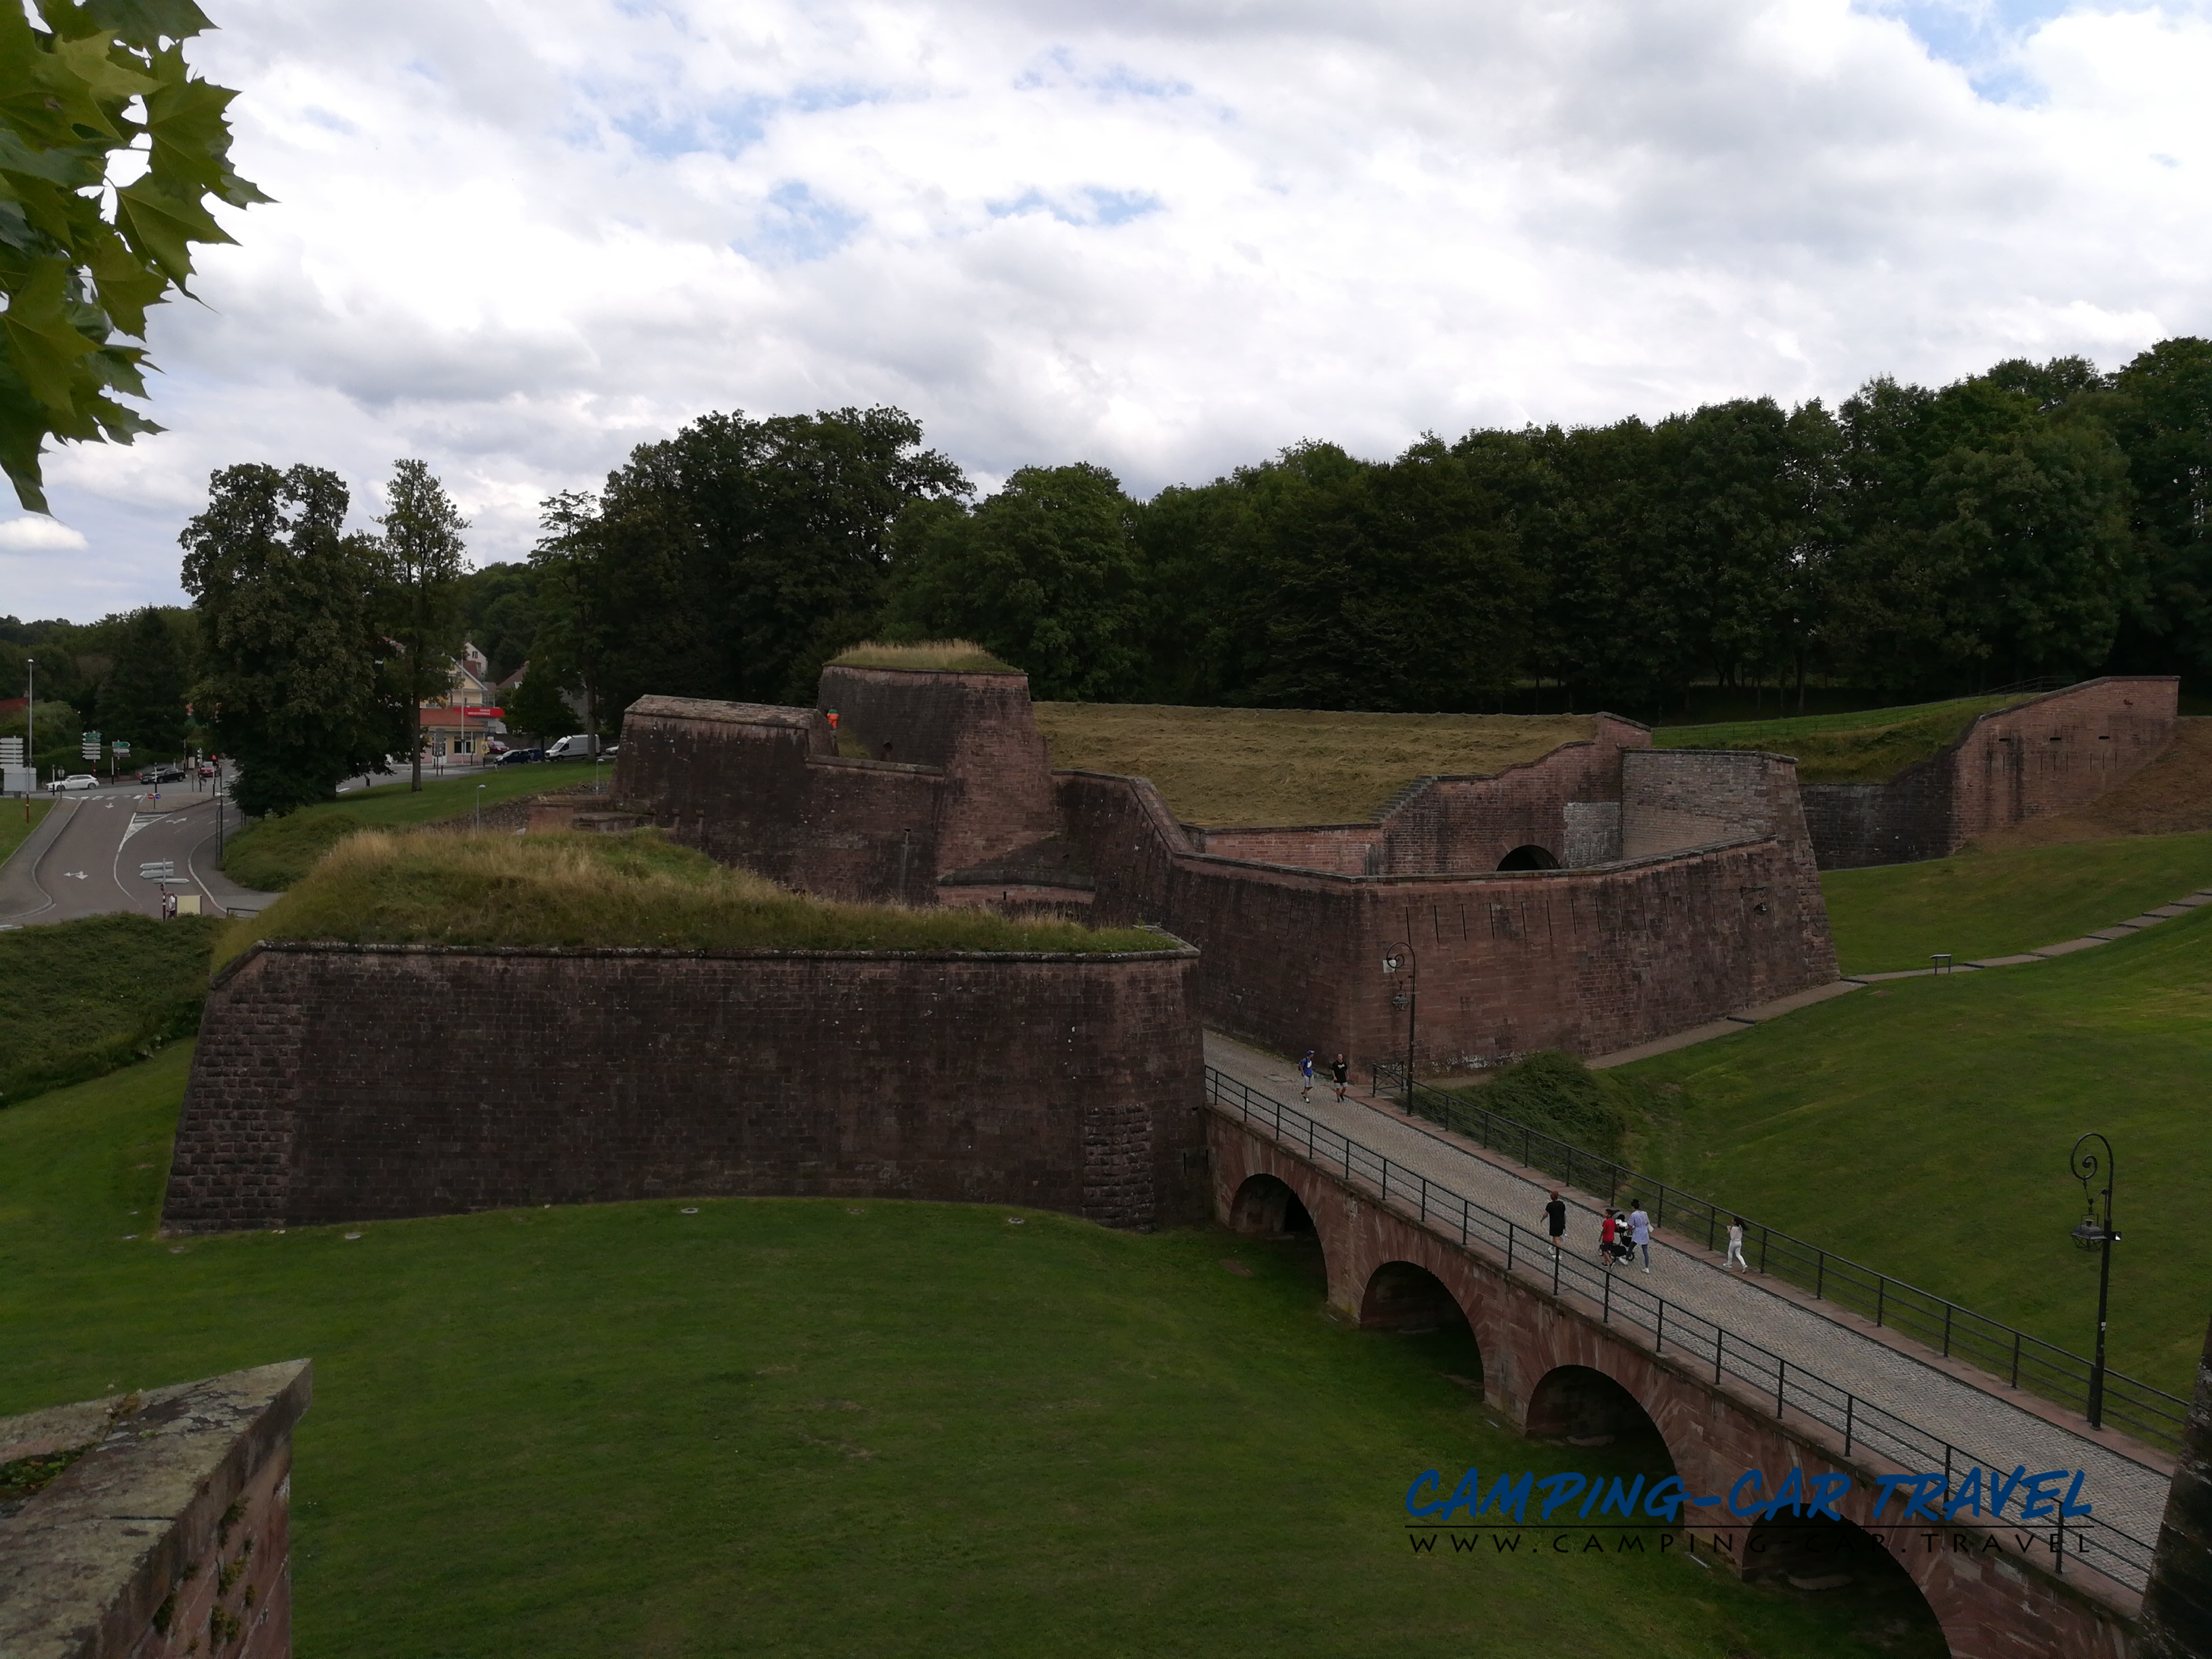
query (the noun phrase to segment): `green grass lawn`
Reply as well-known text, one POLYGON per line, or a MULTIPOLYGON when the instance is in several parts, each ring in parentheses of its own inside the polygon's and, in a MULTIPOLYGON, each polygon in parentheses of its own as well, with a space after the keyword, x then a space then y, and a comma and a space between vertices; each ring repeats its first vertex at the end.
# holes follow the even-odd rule
POLYGON ((2020 696, 2000 696, 1850 713, 1659 728, 1651 736, 1655 748, 1756 749, 1790 754, 1797 758, 1800 780, 1808 782, 1871 782, 1886 781, 1911 763, 1932 757, 1955 740, 1978 715, 2026 700, 2020 696))
POLYGON ((0 932, 0 1107, 9 1106, 49 1089, 92 1078, 144 1057, 161 1043, 191 1035, 197 1028, 212 950, 225 925, 221 918, 184 915, 165 921, 144 915, 117 914, 0 932))
POLYGON ((1824 873, 1820 879, 1839 959, 1846 974, 1927 967, 1932 952, 1948 951, 1958 960, 2013 954, 2070 939, 2154 908, 2212 882, 2212 831, 2167 836, 2131 837, 1989 852, 1971 848, 1940 860, 1824 873))
POLYGON ((1383 1649, 1540 1656, 1603 1651, 1652 1659, 1940 1654, 1924 1612, 1905 1630, 1899 1606, 1747 1586, 1676 1558, 1412 1555, 1401 1495, 1423 1468, 1651 1469, 1650 1451, 1532 1447, 1497 1425, 1451 1377, 1479 1363, 1464 1334, 1410 1338, 1355 1332, 1327 1319, 1312 1253, 1200 1230, 1139 1237, 1000 1207, 769 1200, 633 1203, 166 1243, 150 1240, 186 1058, 182 1048, 0 1116, 0 1413, 303 1356, 316 1362, 315 1404, 297 1433, 292 1486, 298 1650, 329 1659, 588 1655, 1371 1655, 1383 1649))
POLYGON ((16 801, 0 799, 0 863, 3 863, 21 846, 54 804, 51 799, 16 801))
POLYGON ((2212 1159, 2203 1103, 2212 1079, 2212 907, 2122 941, 2045 963, 1879 985, 1741 1032, 1622 1069, 1683 1090, 1678 1116, 1648 1128, 1631 1151, 1638 1168, 2083 1353, 2093 1341, 2097 1262, 2067 1237, 2083 1212, 2080 1187, 2067 1172, 2068 1152, 2081 1132, 2100 1129, 2117 1149, 2118 1182, 2111 1343, 2114 1366, 2186 1399, 2212 1306, 2202 1224, 2212 1159))
MULTIPOLYGON (((405 827, 470 816, 479 802, 488 806, 522 796, 590 784, 594 769, 580 762, 489 768, 462 777, 426 781, 418 793, 404 783, 382 785, 260 822, 230 839, 224 847, 223 868, 234 881, 262 891, 284 890, 299 879, 330 847, 356 829, 405 827)), ((598 770, 601 782, 611 783, 612 768, 603 764, 598 770)))

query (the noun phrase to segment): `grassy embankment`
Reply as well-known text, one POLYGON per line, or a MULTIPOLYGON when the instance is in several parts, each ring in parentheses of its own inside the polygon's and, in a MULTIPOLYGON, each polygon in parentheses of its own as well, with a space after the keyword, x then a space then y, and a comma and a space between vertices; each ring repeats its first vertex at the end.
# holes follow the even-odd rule
POLYGON ((632 1203, 170 1242, 150 1240, 188 1052, 182 1045, 132 1069, 0 1115, 0 1413, 306 1355, 316 1362, 315 1403, 296 1434, 292 1515, 298 1644, 325 1659, 642 1654, 1208 1656, 1229 1651, 1366 1656, 1383 1646, 1519 1655, 1632 1651, 1648 1659, 1864 1659, 1942 1652, 1923 1609, 1745 1585, 1678 1559, 1559 1554, 1413 1556, 1401 1497, 1420 1469, 1652 1471, 1651 1449, 1532 1447, 1492 1423, 1462 1386, 1480 1362, 1462 1333, 1405 1337, 1353 1331, 1322 1316, 1322 1280, 1311 1250, 1188 1230, 1140 1237, 1001 1207, 792 1200, 632 1203))
POLYGON ((830 659, 830 665, 963 672, 1016 672, 1020 671, 975 643, 959 639, 902 643, 867 641, 848 648, 830 659))
MULTIPOLYGON (((2118 942, 2045 963, 1883 984, 1721 1039, 1621 1069, 1672 1105, 1632 1135, 1627 1157, 1639 1168, 2082 1352, 2092 1340, 2097 1264, 2067 1236, 2081 1214, 2081 1190, 2065 1167, 2076 1135, 2097 1128, 2118 1151, 2120 1248, 2114 1252, 2111 1345, 2115 1366, 2186 1398, 2212 1307, 2197 1225, 2212 1162, 2202 1101, 2212 1071, 2212 906, 2118 942)), ((1887 938, 1903 939, 1910 924, 1896 920, 1887 938)))
POLYGON ((1587 717, 1382 714, 1042 702, 1036 708, 1054 767, 1147 777, 1180 821, 1194 823, 1245 826, 1338 823, 1371 820, 1399 790, 1425 775, 1494 774, 1592 734, 1587 717))
POLYGON ((1802 782, 1884 782, 1912 762, 1930 758, 1958 738, 1978 715, 2027 700, 2022 696, 1976 697, 1916 706, 1767 720, 1663 727, 1653 732, 1655 748, 1755 749, 1795 756, 1802 782))
POLYGON ((0 800, 0 863, 4 863, 27 838, 53 805, 52 799, 27 799, 18 802, 0 800))
POLYGON ((258 915, 234 922, 217 951, 218 968, 260 938, 487 946, 617 946, 697 949, 764 948, 817 950, 1107 952, 1173 948, 1160 934, 1139 929, 1091 930, 1070 922, 1012 920, 989 911, 832 902, 799 895, 750 872, 726 867, 647 830, 620 836, 549 834, 520 838, 490 832, 417 837, 362 831, 323 858, 297 887, 258 915))
POLYGON ((0 932, 0 1107, 9 1107, 49 1090, 98 1076, 143 1058, 156 1048, 196 1030, 211 951, 224 924, 220 918, 182 916, 166 922, 137 915, 113 915, 0 932))
POLYGON ((2111 839, 1990 851, 1970 848, 1945 860, 1826 873, 1821 879, 1840 963, 1846 974, 1927 968, 1932 952, 1949 951, 1956 961, 2013 954, 2069 939, 2154 908, 2212 883, 2212 830, 2187 834, 2111 839))
MULTIPOLYGON (((405 783, 382 785, 255 823, 225 843, 222 869, 246 888, 281 892, 299 880, 330 848, 358 829, 399 829, 471 817, 479 801, 487 807, 526 795, 590 785, 593 768, 581 762, 492 768, 463 777, 427 781, 418 793, 405 783)), ((611 769, 601 767, 601 781, 611 779, 611 769)))

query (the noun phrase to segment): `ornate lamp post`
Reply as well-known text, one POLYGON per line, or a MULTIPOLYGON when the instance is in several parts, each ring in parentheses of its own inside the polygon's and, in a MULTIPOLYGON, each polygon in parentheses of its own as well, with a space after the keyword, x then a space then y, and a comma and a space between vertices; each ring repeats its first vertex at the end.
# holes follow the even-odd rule
POLYGON ((1418 988, 1418 961, 1410 944, 1394 949, 1382 958, 1382 970, 1387 976, 1395 975, 1402 967, 1410 969, 1405 989, 1394 995, 1393 1006, 1403 1005, 1407 1012, 1407 1054, 1405 1070, 1406 1108, 1410 1114, 1413 1107, 1413 1064, 1418 988))
POLYGON ((2116 1160, 2108 1139, 2098 1132, 2088 1132, 2076 1140, 2069 1158, 2069 1170, 2083 1185, 2086 1216, 2070 1232, 2083 1249, 2096 1245, 2101 1253, 2095 1346, 2086 1415, 2092 1427, 2101 1425, 2106 1365, 2106 1331, 2112 1245, 2121 1237, 2112 1228, 2113 1188, 2116 1178, 2116 1160), (2103 1147, 2101 1162, 2095 1150, 2085 1150, 2093 1139, 2103 1147), (2101 1189, 2093 1188, 2092 1182, 2101 1173, 2104 1178, 2101 1189), (2096 1202, 2100 1195, 2103 1203, 2101 1222, 2097 1215, 2096 1202))

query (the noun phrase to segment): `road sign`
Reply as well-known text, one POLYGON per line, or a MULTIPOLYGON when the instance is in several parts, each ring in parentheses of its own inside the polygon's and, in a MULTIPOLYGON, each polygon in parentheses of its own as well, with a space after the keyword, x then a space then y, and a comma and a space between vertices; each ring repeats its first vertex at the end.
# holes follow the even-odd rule
POLYGON ((81 744, 81 754, 82 758, 88 761, 96 761, 100 757, 101 745, 96 735, 88 734, 81 744))
POLYGON ((142 864, 139 872, 142 879, 165 881, 174 879, 173 860, 165 860, 142 864))
POLYGON ((132 745, 128 741, 118 739, 111 741, 110 747, 117 757, 127 757, 131 753, 132 745))
POLYGON ((24 739, 21 738, 0 738, 0 764, 20 766, 25 764, 24 739))

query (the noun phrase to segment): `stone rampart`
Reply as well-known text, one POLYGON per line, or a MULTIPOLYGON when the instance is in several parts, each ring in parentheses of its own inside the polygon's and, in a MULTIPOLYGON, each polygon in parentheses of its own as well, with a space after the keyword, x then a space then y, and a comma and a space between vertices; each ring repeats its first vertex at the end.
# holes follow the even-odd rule
POLYGON ((52 1481, 17 1504, 0 1501, 0 1653, 19 1659, 185 1659, 197 1654, 231 1659, 287 1659, 292 1650, 289 1519, 292 1429, 310 1403, 310 1365, 296 1360, 163 1389, 0 1419, 0 1465, 30 1457, 71 1459, 52 1481))
POLYGON ((548 1204, 699 1195, 823 1195, 1023 1203, 1127 1228, 1182 1223, 1202 1215, 1202 1060, 1188 947, 1117 955, 479 950, 264 942, 228 967, 210 988, 179 1131, 163 1223, 173 1234, 322 1224, 548 1204), (395 1032, 470 1031, 460 1044, 395 1041, 395 1032))
MULTIPOLYGON (((1824 908, 1800 826, 1795 842, 1768 832, 1597 868, 1442 876, 1353 877, 1248 863, 1196 851, 1147 783, 1097 774, 1060 774, 1063 809, 1094 876, 1097 922, 1155 921, 1200 947, 1199 1000, 1206 1018, 1279 1050, 1342 1050, 1363 1060, 1403 1056, 1408 1015, 1392 1003, 1406 980, 1382 974, 1382 957, 1410 944, 1419 980, 1413 1040, 1417 1066, 1455 1068, 1547 1047, 1604 1053, 1833 980, 1837 970, 1824 908)), ((1756 757, 1782 773, 1765 786, 1781 794, 1789 763, 1756 757)))
POLYGON ((2163 677, 2099 678, 1981 716, 1942 754, 1907 767, 1887 783, 1802 785, 1805 814, 1821 868, 1848 868, 1945 857, 1978 836, 2087 805, 2158 757, 2174 738, 2179 681, 2163 677))

